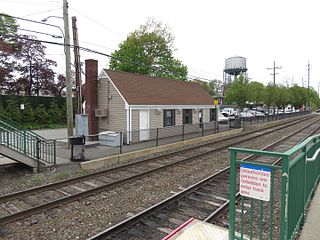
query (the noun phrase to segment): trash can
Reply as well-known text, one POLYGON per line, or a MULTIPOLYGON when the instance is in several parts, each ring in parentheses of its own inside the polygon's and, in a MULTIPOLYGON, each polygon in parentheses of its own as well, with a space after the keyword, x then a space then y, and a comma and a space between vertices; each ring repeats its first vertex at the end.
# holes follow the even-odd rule
MULTIPOLYGON (((121 137, 121 133, 117 132, 109 131, 99 132, 99 141, 100 145, 103 145, 113 147, 119 147, 120 145, 121 137)), ((122 143, 121 144, 122 146, 122 143)))
POLYGON ((241 119, 236 117, 237 118, 231 119, 230 119, 229 123, 229 127, 232 128, 241 128, 241 119))
POLYGON ((84 153, 85 149, 85 136, 83 135, 81 136, 75 136, 69 137, 69 143, 71 146, 71 155, 70 160, 73 161, 84 161, 85 159, 84 153))

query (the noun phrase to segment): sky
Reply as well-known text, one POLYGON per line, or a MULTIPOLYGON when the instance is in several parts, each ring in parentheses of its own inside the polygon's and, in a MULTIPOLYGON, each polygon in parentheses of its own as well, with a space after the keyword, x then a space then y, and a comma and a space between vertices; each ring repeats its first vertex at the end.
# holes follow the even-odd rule
MULTIPOLYGON (((207 79, 216 79, 223 80, 223 71, 226 58, 237 56, 245 57, 247 61, 248 75, 251 80, 266 84, 273 81, 272 71, 267 69, 273 67, 273 62, 282 69, 277 69, 276 83, 287 85, 296 84, 307 87, 308 83, 308 60, 310 64, 310 85, 318 92, 320 77, 320 34, 318 25, 320 16, 317 0, 200 0, 196 1, 184 0, 93 0, 87 1, 69 0, 69 7, 70 27, 72 15, 77 17, 79 45, 108 54, 117 49, 119 44, 126 39, 127 35, 137 29, 151 17, 169 26, 171 33, 175 36, 174 45, 176 49, 174 56, 188 66, 189 75, 207 79)), ((62 9, 62 0, 0 0, 1 8, 0 12, 14 16, 39 21, 49 16, 47 23, 56 25, 63 30, 62 9)), ((46 44, 48 57, 58 62, 57 72, 65 73, 65 64, 63 47, 46 44)), ((18 20, 20 28, 62 36, 59 28, 18 20)), ((80 51, 82 63, 87 59, 95 59, 99 61, 99 71, 107 66, 109 61, 108 57, 80 51)), ((21 30, 20 33, 33 34, 40 40, 62 42, 64 40, 41 34, 21 30)), ((71 43, 72 33, 70 28, 71 43)))

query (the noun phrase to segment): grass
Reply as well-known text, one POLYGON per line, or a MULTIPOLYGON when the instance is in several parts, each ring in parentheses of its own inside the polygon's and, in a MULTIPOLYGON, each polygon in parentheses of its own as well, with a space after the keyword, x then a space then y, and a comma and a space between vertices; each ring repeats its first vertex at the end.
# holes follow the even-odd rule
POLYGON ((34 179, 32 180, 34 185, 40 185, 44 182, 44 178, 43 175, 36 175, 32 178, 34 179))
POLYGON ((56 181, 60 181, 65 179, 70 178, 70 174, 67 172, 58 172, 60 173, 56 173, 53 177, 54 180, 56 181))

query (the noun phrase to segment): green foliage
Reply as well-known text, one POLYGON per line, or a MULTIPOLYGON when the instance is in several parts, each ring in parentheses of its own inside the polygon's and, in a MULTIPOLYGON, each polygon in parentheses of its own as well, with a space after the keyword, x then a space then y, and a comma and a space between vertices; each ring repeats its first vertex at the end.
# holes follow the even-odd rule
POLYGON ((46 110, 43 104, 41 104, 34 110, 34 114, 35 122, 39 124, 46 124, 50 123, 49 120, 49 115, 46 110))
POLYGON ((32 107, 30 103, 27 98, 24 98, 23 101, 24 106, 24 110, 21 110, 21 117, 22 115, 21 123, 30 123, 34 122, 34 112, 32 107))
POLYGON ((173 55, 174 50, 173 43, 174 38, 168 30, 167 26, 163 26, 162 24, 151 19, 149 19, 146 25, 141 25, 139 29, 129 34, 126 40, 119 45, 119 49, 112 53, 112 57, 110 61, 110 69, 115 70, 136 73, 153 76, 172 78, 170 79, 186 80, 187 76, 187 68, 181 61, 174 58, 173 55))
POLYGON ((249 92, 249 96, 248 101, 253 102, 255 104, 259 104, 263 103, 265 92, 265 86, 261 83, 255 81, 248 83, 249 92))
POLYGON ((67 172, 59 172, 61 173, 56 173, 53 177, 53 178, 55 181, 59 181, 70 178, 70 174, 67 172))
POLYGON ((278 108, 283 107, 283 112, 288 104, 290 104, 290 99, 289 92, 287 88, 283 86, 277 86, 276 84, 276 99, 275 104, 278 108))
POLYGON ((248 88, 249 83, 248 79, 246 79, 244 75, 240 75, 238 79, 237 77, 227 89, 225 95, 225 100, 227 104, 237 104, 240 108, 244 108, 246 105, 246 103, 250 97, 249 86, 248 88))
POLYGON ((212 82, 202 82, 201 86, 209 93, 209 95, 213 97, 216 93, 216 91, 214 90, 216 90, 214 82, 210 81, 212 82))
POLYGON ((5 115, 5 110, 3 105, 1 101, 0 103, 0 114, 5 115))
MULTIPOLYGON (((65 108, 65 104, 61 106, 61 108, 58 107, 56 99, 50 98, 46 98, 51 100, 51 104, 46 108, 44 104, 40 103, 34 109, 31 104, 30 101, 36 102, 36 97, 24 96, 5 96, 1 95, 2 99, 0 102, 0 114, 21 125, 27 129, 55 128, 59 128, 66 127, 66 121, 65 114, 66 110, 65 108), (24 110, 20 110, 20 104, 24 104, 24 110)), ((39 96, 39 102, 42 102, 43 98, 39 96)))
POLYGON ((311 105, 312 109, 315 110, 319 109, 320 107, 320 99, 317 92, 312 88, 311 87, 309 94, 311 105))
POLYGON ((48 113, 50 117, 50 123, 61 123, 63 118, 62 117, 61 110, 59 109, 55 99, 53 99, 50 105, 50 107, 48 111, 48 113))
POLYGON ((18 26, 15 19, 8 15, 2 14, 0 16, 0 40, 3 41, 4 44, 11 44, 15 42, 13 39, 15 38, 12 35, 17 33, 17 30, 18 26))
POLYGON ((308 97, 307 91, 308 90, 304 88, 297 85, 292 86, 294 87, 289 88, 290 100, 291 104, 296 108, 294 109, 298 109, 302 107, 302 105, 306 105, 308 97))
POLYGON ((6 106, 5 116, 16 122, 21 122, 22 116, 21 117, 21 112, 19 104, 16 98, 12 97, 10 97, 7 102, 7 108, 6 106))

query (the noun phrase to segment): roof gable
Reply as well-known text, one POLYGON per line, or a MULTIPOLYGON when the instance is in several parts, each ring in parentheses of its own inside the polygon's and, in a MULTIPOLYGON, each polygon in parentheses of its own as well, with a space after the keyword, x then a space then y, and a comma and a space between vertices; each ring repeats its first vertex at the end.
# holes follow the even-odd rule
POLYGON ((125 99, 128 104, 133 105, 212 105, 213 103, 212 97, 198 84, 179 80, 173 80, 165 78, 154 77, 138 74, 114 71, 104 69, 104 70, 125 99))

